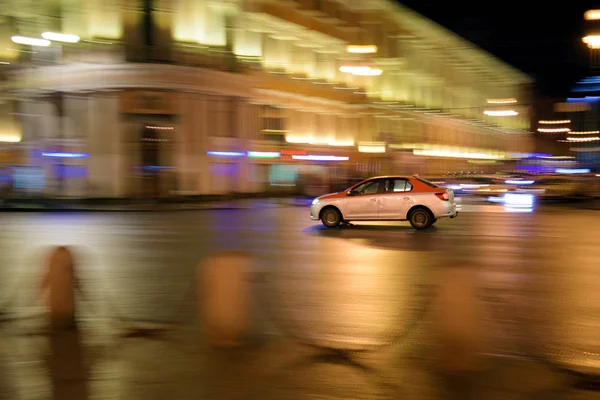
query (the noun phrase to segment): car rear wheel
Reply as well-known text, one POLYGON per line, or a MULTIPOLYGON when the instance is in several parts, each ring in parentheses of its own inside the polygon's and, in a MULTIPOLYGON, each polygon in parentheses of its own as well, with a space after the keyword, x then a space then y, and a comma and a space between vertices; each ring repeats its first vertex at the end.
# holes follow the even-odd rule
POLYGON ((336 209, 331 207, 323 210, 321 216, 321 220, 324 225, 329 228, 333 228, 338 226, 341 222, 341 213, 336 209))
POLYGON ((434 219, 430 212, 426 209, 422 208, 419 208, 414 210, 410 213, 409 220, 410 223, 413 228, 418 230, 427 228, 434 223, 434 219))

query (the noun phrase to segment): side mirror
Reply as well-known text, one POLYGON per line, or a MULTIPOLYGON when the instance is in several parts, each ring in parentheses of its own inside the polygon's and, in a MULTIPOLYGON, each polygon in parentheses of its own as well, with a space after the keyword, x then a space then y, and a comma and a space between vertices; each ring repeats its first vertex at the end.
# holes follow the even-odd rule
POLYGON ((346 193, 348 197, 349 196, 353 196, 357 193, 355 191, 351 190, 346 193))

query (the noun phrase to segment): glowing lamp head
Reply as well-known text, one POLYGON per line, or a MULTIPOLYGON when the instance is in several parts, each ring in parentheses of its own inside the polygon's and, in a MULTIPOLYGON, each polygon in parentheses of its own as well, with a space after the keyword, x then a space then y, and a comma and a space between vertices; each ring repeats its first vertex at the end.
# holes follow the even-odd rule
POLYGON ((590 49, 600 49, 600 35, 588 35, 581 39, 590 49))

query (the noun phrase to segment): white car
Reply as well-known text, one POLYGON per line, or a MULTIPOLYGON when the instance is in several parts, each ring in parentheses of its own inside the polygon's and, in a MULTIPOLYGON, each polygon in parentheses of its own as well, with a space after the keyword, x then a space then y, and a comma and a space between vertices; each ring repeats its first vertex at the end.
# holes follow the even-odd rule
POLYGON ((424 229, 432 225, 440 218, 446 217, 453 218, 458 215, 452 189, 446 189, 417 176, 410 177, 402 176, 383 176, 370 178, 357 184, 342 192, 321 196, 313 200, 310 210, 311 220, 321 220, 324 225, 329 228, 337 227, 340 223, 347 223, 351 221, 409 221, 414 229, 424 229))

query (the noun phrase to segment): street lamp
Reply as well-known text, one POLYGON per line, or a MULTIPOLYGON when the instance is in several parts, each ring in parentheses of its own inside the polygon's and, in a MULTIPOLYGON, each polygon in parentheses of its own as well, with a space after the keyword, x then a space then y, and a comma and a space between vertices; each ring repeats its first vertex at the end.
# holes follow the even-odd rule
POLYGON ((590 35, 583 37, 582 40, 590 49, 600 49, 600 35, 590 35))
POLYGON ((600 20, 600 10, 589 10, 585 12, 584 15, 585 20, 591 21, 594 20, 600 20))

